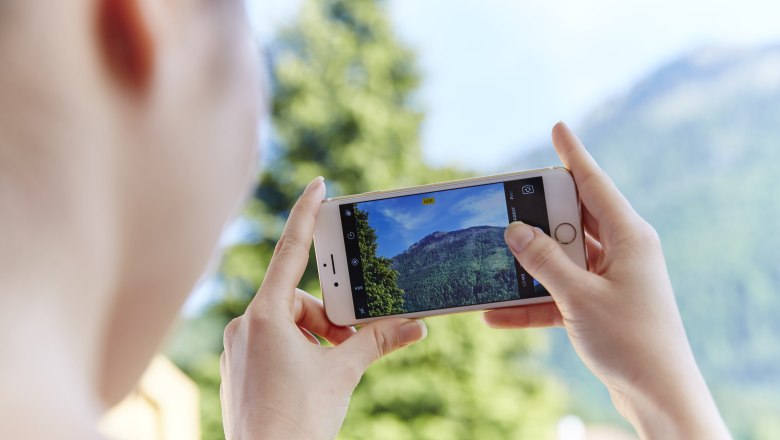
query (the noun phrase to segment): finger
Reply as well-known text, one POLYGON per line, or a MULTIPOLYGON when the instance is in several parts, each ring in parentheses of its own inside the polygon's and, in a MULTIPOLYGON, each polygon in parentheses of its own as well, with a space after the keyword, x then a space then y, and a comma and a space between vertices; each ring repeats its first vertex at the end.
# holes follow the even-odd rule
POLYGON ((348 362, 354 362, 359 370, 363 371, 375 361, 395 350, 423 339, 427 334, 427 329, 423 321, 405 319, 401 318, 386 318, 361 327, 356 334, 341 344, 341 346, 334 349, 341 353, 346 353, 344 359, 348 362))
POLYGON ((316 298, 302 290, 296 288, 295 293, 295 321, 299 326, 324 338, 333 345, 338 345, 352 336, 355 332, 354 328, 334 325, 328 319, 325 312, 322 301, 316 298))
POLYGON ((223 429, 227 438, 233 438, 230 434, 231 430, 230 429, 230 415, 227 406, 226 386, 223 381, 220 385, 220 394, 221 410, 223 425, 223 429))
POLYGON ((578 188, 579 195, 583 203, 594 217, 603 226, 609 229, 611 225, 604 222, 620 222, 628 214, 634 212, 630 205, 608 176, 598 165, 579 140, 562 121, 553 127, 552 136, 553 144, 563 164, 571 170, 578 188))
POLYGON ((319 340, 309 331, 304 328, 299 326, 298 328, 299 330, 307 340, 315 345, 321 345, 319 340))
POLYGON ((229 391, 229 374, 227 354, 223 351, 220 357, 220 375, 221 379, 220 388, 220 397, 223 425, 223 429, 225 430, 226 438, 232 438, 230 434, 231 432, 231 427, 230 416, 231 412, 229 408, 229 396, 227 395, 229 391))
POLYGON ((293 293, 299 282, 308 263, 309 255, 316 219, 320 206, 325 194, 325 186, 322 177, 318 177, 310 182, 290 212, 286 225, 268 268, 265 278, 255 299, 250 305, 248 310, 253 313, 258 312, 257 300, 285 306, 292 314, 293 293))
POLYGON ((599 270, 599 263, 602 257, 603 251, 601 243, 589 235, 585 235, 585 242, 587 251, 588 267, 591 272, 595 273, 600 275, 599 270))
POLYGON ((225 355, 226 353, 232 350, 233 341, 239 333, 239 328, 242 324, 243 320, 243 315, 237 317, 232 319, 226 326, 223 335, 223 347, 225 355))
POLYGON ((582 284, 591 274, 574 263, 554 240, 538 229, 520 222, 514 222, 507 227, 505 234, 505 239, 510 249, 521 266, 547 289, 556 301, 567 298, 570 292, 579 291, 582 284))
POLYGON ((524 306, 507 308, 496 309, 488 311, 483 314, 483 319, 490 327, 503 329, 518 328, 550 327, 554 326, 558 327, 563 326, 563 318, 556 304, 554 303, 543 303, 524 306))
POLYGON ((599 225, 597 221, 586 207, 582 205, 582 219, 585 232, 591 235, 595 239, 600 241, 599 225))
POLYGON ((227 370, 227 362, 226 353, 224 350, 221 354, 220 359, 220 377, 221 377, 223 382, 224 382, 227 376, 228 371, 227 370))

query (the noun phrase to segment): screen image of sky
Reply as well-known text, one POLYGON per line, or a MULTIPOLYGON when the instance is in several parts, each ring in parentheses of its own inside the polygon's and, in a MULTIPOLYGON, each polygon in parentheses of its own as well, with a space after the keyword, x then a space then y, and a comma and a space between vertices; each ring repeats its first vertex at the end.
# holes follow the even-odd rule
POLYGON ((368 213, 369 224, 375 229, 377 236, 377 256, 391 258, 401 253, 418 241, 434 232, 448 232, 478 226, 495 226, 504 227, 508 225, 508 221, 503 184, 498 183, 452 190, 441 191, 358 203, 357 207, 368 213))

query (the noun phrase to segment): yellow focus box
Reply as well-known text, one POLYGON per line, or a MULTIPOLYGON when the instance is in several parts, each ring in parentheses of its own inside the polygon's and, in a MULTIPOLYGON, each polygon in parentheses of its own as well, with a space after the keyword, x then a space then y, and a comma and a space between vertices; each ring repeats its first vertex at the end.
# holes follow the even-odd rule
POLYGON ((434 204, 435 200, 435 198, 424 198, 423 197, 422 202, 425 205, 429 205, 434 204))

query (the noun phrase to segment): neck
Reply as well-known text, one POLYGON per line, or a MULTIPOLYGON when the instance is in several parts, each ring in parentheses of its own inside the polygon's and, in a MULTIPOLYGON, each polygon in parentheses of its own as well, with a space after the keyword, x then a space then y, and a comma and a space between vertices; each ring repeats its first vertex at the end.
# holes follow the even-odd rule
MULTIPOLYGON (((90 367, 83 357, 74 356, 73 350, 86 351, 86 344, 78 343, 77 334, 66 322, 61 311, 64 305, 56 302, 47 292, 27 291, 28 295, 36 297, 36 300, 19 301, 9 304, 7 291, 3 289, 0 308, 3 312, 0 318, 0 344, 6 354, 0 364, 0 420, 0 438, 54 438, 64 433, 77 434, 85 438, 94 437, 94 425, 102 411, 93 395, 87 391, 93 386, 86 372, 90 367)), ((90 312, 85 309, 84 316, 90 312)))
POLYGON ((26 420, 30 415, 44 414, 47 421, 44 425, 73 428, 75 423, 90 428, 100 411, 97 396, 100 376, 102 340, 110 307, 111 282, 116 265, 112 258, 116 245, 112 239, 111 204, 106 203, 111 189, 96 183, 111 181, 95 178, 109 171, 96 169, 98 149, 88 147, 89 143, 67 138, 63 131, 53 128, 45 133, 30 131, 28 136, 21 136, 21 129, 8 129, 0 125, 0 210, 3 214, 0 218, 0 345, 6 354, 0 362, 0 412, 10 423, 0 423, 0 438, 13 438, 3 434, 32 433, 47 429, 39 420, 26 420), (50 417, 62 418, 50 422, 50 417))
POLYGON ((102 351, 117 270, 116 204, 112 185, 115 160, 107 125, 109 116, 93 86, 98 82, 89 38, 91 2, 61 2, 44 11, 29 2, 18 8, 18 17, 0 31, 15 38, 0 38, 0 50, 4 63, 0 78, 0 237, 0 345, 4 354, 0 356, 0 438, 54 438, 69 432, 87 432, 87 438, 101 409, 98 389, 102 371, 102 351), (57 27, 46 20, 56 16, 57 27))

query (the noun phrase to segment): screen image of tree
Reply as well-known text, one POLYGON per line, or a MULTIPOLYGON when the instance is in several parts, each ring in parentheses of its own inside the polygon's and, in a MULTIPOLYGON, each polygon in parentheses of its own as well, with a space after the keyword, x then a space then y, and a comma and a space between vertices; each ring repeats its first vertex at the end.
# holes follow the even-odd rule
POLYGON ((500 183, 357 203, 354 208, 359 248, 370 317, 519 299, 517 277, 513 258, 503 238, 504 231, 508 223, 503 185, 500 183))

